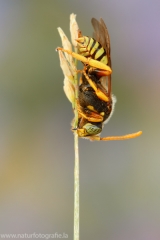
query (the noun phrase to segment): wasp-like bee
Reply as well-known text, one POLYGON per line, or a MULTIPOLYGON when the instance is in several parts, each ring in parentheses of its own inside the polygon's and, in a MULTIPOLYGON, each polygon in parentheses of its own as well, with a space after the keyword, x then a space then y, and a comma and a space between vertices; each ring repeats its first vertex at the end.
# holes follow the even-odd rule
MULTIPOLYGON (((116 99, 111 92, 111 73, 103 69, 96 68, 89 65, 86 69, 82 74, 81 81, 79 88, 79 94, 78 105, 79 119, 78 123, 77 132, 80 137, 86 137, 93 138, 102 131, 103 125, 104 123, 108 122, 113 112, 116 99)), ((111 69, 110 44, 110 40, 107 28, 103 20, 101 18, 99 23, 94 17, 91 21, 95 31, 94 34, 94 38, 84 36, 78 39, 79 52, 82 55, 89 58, 89 57, 98 61, 111 69)))
POLYGON ((78 48, 79 54, 67 50, 62 48, 58 48, 56 49, 66 52, 82 62, 84 66, 80 80, 79 89, 79 94, 77 102, 78 118, 78 126, 72 130, 77 130, 78 136, 88 138, 92 140, 119 140, 131 138, 139 136, 141 132, 136 133, 118 137, 108 137, 100 138, 99 135, 101 133, 104 123, 108 122, 113 112, 116 99, 113 95, 111 89, 111 59, 110 52, 111 54, 110 39, 109 34, 106 26, 102 18, 99 21, 94 18, 93 17, 91 21, 94 29, 94 38, 80 35, 77 40, 78 44, 78 48))

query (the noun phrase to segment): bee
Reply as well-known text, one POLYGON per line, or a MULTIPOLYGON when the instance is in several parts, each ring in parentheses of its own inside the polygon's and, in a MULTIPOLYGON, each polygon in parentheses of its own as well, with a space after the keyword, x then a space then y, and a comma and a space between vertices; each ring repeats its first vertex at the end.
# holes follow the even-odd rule
POLYGON ((76 40, 78 44, 78 49, 79 53, 74 53, 62 48, 56 48, 59 50, 66 52, 82 62, 84 66, 80 80, 79 89, 79 94, 77 102, 78 118, 78 123, 77 127, 72 130, 76 130, 79 137, 89 138, 91 140, 120 140, 137 137, 142 133, 139 132, 122 136, 108 137, 100 138, 100 134, 102 130, 104 123, 108 122, 113 113, 116 100, 115 96, 112 94, 111 85, 111 54, 110 39, 108 31, 103 19, 99 21, 94 18, 93 17, 91 21, 94 29, 94 37, 82 36, 80 32, 79 36, 80 37, 76 40))
MULTIPOLYGON (((89 65, 86 71, 82 72, 82 82, 79 88, 79 96, 78 107, 79 119, 78 123, 77 132, 79 136, 94 139, 94 136, 101 133, 104 123, 108 122, 113 113, 114 106, 116 99, 111 93, 111 75, 104 69, 99 69, 97 65, 96 68, 89 65)), ((84 36, 78 39, 79 52, 84 56, 90 58, 94 59, 102 63, 111 68, 110 45, 110 40, 107 28, 103 20, 98 21, 93 17, 91 21, 95 31, 94 34, 94 38, 84 36)))

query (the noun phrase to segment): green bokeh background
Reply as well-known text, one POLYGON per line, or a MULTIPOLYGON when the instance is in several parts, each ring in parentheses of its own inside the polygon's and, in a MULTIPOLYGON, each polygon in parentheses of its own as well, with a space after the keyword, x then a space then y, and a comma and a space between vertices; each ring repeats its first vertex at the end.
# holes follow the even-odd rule
POLYGON ((80 239, 135 240, 160 240, 160 148, 159 137, 160 113, 159 109, 160 99, 160 32, 159 28, 160 20, 160 2, 151 0, 111 1, 46 0, 0 0, 0 143, 0 233, 67 233, 69 239, 73 239, 73 200, 74 190, 73 185, 74 157, 73 136, 70 130, 70 123, 73 117, 72 109, 63 92, 63 75, 59 65, 59 60, 55 48, 62 45, 56 28, 60 26, 69 37, 69 16, 72 12, 77 14, 77 21, 84 35, 92 35, 92 29, 90 21, 92 17, 103 18, 107 25, 111 39, 113 71, 113 92, 118 99, 113 117, 104 129, 102 136, 121 135, 142 130, 144 135, 136 139, 126 141, 104 142, 92 142, 81 139, 79 143, 80 151, 80 239))

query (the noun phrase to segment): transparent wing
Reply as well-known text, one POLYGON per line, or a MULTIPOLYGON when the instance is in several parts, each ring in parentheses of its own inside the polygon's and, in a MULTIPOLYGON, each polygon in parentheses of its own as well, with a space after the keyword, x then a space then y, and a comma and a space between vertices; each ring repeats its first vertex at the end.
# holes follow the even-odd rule
MULTIPOLYGON (((101 17, 99 22, 96 18, 92 18, 91 21, 92 24, 94 29, 94 34, 93 32, 94 37, 102 46, 106 51, 107 56, 108 60, 108 66, 112 67, 111 66, 111 52, 110 39, 107 27, 102 18, 101 17)), ((107 76, 109 77, 102 77, 101 81, 102 85, 106 88, 107 84, 107 78, 108 80, 108 94, 110 98, 111 96, 111 75, 107 76)))
POLYGON ((111 68, 111 58, 110 54, 111 52, 110 39, 109 35, 108 30, 102 18, 101 18, 99 22, 97 19, 93 18, 91 20, 94 30, 94 34, 93 32, 94 37, 102 46, 106 51, 106 52, 108 59, 108 64, 111 68))

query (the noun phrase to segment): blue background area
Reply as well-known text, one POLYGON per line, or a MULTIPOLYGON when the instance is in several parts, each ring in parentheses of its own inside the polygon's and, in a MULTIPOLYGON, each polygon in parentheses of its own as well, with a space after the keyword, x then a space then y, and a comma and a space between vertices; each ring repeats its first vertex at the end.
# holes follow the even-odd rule
POLYGON ((136 139, 126 141, 106 142, 92 142, 80 139, 80 239, 135 240, 160 240, 160 154, 159 133, 160 113, 159 109, 160 97, 160 5, 160 1, 116 0, 82 1, 74 0, 67 1, 17 0, 0 0, 0 7, 0 148, 0 233, 67 233, 69 239, 73 239, 73 197, 74 191, 73 184, 74 156, 73 137, 70 124, 73 117, 72 109, 63 92, 63 75, 59 65, 59 60, 55 48, 62 45, 56 28, 60 26, 69 37, 69 16, 72 12, 76 14, 79 26, 84 35, 91 36, 93 31, 90 21, 92 17, 98 18, 102 17, 106 23, 109 31, 111 40, 113 72, 112 78, 113 92, 118 99, 113 117, 103 130, 102 136, 121 135, 142 130, 144 135, 136 139))

